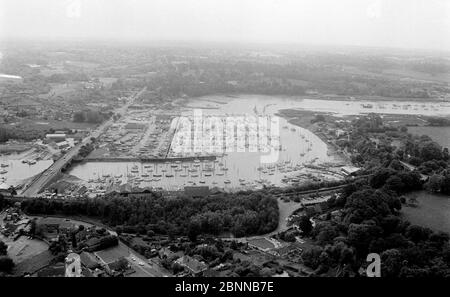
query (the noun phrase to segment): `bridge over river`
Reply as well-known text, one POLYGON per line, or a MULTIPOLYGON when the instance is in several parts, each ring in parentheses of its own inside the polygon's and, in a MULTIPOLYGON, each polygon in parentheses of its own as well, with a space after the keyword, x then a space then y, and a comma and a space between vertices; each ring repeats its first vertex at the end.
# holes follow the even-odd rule
MULTIPOLYGON (((35 177, 22 191, 20 195, 26 197, 34 197, 48 184, 58 175, 65 166, 71 162, 73 158, 77 156, 82 146, 91 143, 93 138, 97 138, 103 133, 115 122, 112 118, 101 125, 96 129, 90 133, 90 135, 85 138, 78 144, 68 151, 65 156, 59 159, 54 163, 46 170, 40 174, 35 177)), ((133 104, 136 98, 146 91, 146 87, 140 91, 130 96, 126 104, 114 111, 122 116, 127 112, 129 106, 133 104)))

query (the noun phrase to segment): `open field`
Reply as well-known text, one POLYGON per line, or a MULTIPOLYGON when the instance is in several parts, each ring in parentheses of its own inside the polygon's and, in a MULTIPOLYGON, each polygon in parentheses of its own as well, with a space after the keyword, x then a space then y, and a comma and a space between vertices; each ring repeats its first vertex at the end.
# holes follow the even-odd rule
POLYGON ((408 132, 415 135, 425 135, 429 136, 432 140, 438 143, 442 146, 445 147, 450 148, 450 127, 441 127, 425 126, 422 126, 418 127, 408 127, 408 132))
POLYGON ((41 269, 50 264, 51 261, 54 257, 49 250, 45 250, 40 253, 35 255, 32 257, 26 259, 19 263, 16 263, 16 265, 14 269, 14 274, 17 275, 22 275, 25 273, 31 273, 31 274, 41 269))
POLYGON ((8 255, 12 258, 15 263, 19 263, 40 253, 48 249, 48 245, 44 242, 40 240, 36 239, 29 239, 25 236, 20 236, 16 241, 8 240, 4 240, 8 245, 8 255))
POLYGON ((51 261, 54 257, 48 249, 48 245, 43 241, 36 239, 29 239, 25 236, 21 236, 15 241, 0 234, 0 240, 6 243, 8 246, 7 255, 15 262, 15 267, 13 273, 16 275, 22 275, 25 273, 33 273, 42 268, 50 264, 51 261))
POLYGON ((414 224, 430 228, 434 230, 442 231, 450 233, 450 197, 442 195, 431 194, 424 191, 412 193, 406 197, 415 197, 418 203, 417 207, 402 207, 402 213, 404 218, 414 224))

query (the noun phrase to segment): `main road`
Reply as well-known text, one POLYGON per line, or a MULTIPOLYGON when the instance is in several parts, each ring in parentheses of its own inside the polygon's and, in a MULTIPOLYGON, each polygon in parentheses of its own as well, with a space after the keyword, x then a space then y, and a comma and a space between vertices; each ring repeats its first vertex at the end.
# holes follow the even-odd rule
MULTIPOLYGON (((20 195, 26 197, 36 197, 43 187, 45 187, 61 170, 65 166, 76 156, 77 156, 81 147, 92 142, 92 138, 98 138, 102 134, 114 123, 114 119, 112 118, 105 122, 98 127, 94 130, 85 138, 79 143, 68 151, 65 155, 52 164, 49 168, 35 177, 22 192, 20 195)), ((136 93, 129 97, 125 105, 115 110, 115 113, 121 116, 125 115, 127 111, 129 106, 133 104, 136 98, 146 91, 146 86, 142 90, 136 93)))

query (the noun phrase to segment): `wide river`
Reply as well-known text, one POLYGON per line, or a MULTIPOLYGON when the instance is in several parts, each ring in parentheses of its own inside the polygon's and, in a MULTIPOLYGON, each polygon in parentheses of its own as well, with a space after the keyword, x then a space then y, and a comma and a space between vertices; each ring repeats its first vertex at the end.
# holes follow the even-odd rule
POLYGON ((16 186, 22 184, 24 180, 42 172, 52 165, 53 160, 48 160, 38 161, 33 165, 26 164, 21 162, 21 160, 8 159, 4 157, 0 156, 0 163, 2 167, 0 169, 0 184, 5 183, 10 186, 16 186))
POLYGON ((427 102, 411 101, 363 100, 331 100, 309 99, 301 99, 289 97, 250 95, 244 95, 231 97, 223 96, 209 96, 191 100, 191 102, 188 106, 196 108, 219 108, 222 112, 233 113, 251 112, 256 105, 259 111, 265 112, 270 114, 282 109, 295 109, 329 113, 337 115, 353 115, 373 113, 382 114, 416 115, 439 116, 450 116, 450 102, 427 102))
MULTIPOLYGON (((318 137, 308 130, 289 124, 283 119, 279 119, 279 138, 281 149, 275 163, 268 163, 262 162, 262 157, 268 153, 255 152, 229 152, 219 157, 216 161, 198 162, 147 163, 119 162, 88 162, 75 166, 69 173, 81 179, 93 182, 115 177, 116 183, 130 183, 140 187, 157 187, 170 190, 177 190, 190 185, 202 186, 200 185, 213 186, 233 190, 259 187, 263 185, 284 185, 283 179, 296 182, 310 181, 312 175, 321 179, 333 179, 338 177, 325 171, 315 172, 307 165, 330 167, 343 163, 328 153, 327 145, 318 137)), ((439 102, 432 103, 409 101, 350 101, 299 99, 289 97, 261 96, 257 95, 228 96, 218 95, 191 99, 176 106, 180 115, 189 117, 193 115, 193 110, 201 110, 204 117, 211 116, 229 117, 246 115, 255 117, 264 115, 273 117, 280 109, 294 109, 333 113, 337 115, 351 115, 368 113, 391 114, 405 114, 450 115, 450 104, 439 102)))

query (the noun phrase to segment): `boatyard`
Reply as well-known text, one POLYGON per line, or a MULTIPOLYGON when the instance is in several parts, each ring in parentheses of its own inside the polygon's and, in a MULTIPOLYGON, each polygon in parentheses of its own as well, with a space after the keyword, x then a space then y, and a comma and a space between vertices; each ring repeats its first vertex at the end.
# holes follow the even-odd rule
MULTIPOLYGON (((349 164, 348 152, 338 152, 332 145, 331 139, 347 134, 345 130, 339 129, 332 132, 332 137, 324 135, 321 126, 299 127, 286 111, 282 113, 283 118, 274 117, 280 109, 284 111, 306 108, 321 109, 321 101, 316 99, 314 107, 309 100, 284 99, 276 106, 272 103, 279 98, 249 96, 242 98, 223 98, 216 96, 212 98, 200 98, 162 108, 158 106, 147 106, 133 103, 96 138, 94 149, 79 163, 75 163, 40 195, 47 197, 79 197, 85 195, 93 197, 113 191, 140 191, 146 189, 154 191, 181 191, 188 187, 204 187, 228 191, 248 190, 269 187, 280 187, 300 185, 305 183, 342 180, 349 174, 344 170, 349 164), (194 114, 200 110, 204 114, 199 127, 194 114), (273 152, 277 159, 264 163, 264 157, 273 152), (230 118, 234 126, 230 129, 230 118)), ((59 157, 76 142, 72 139, 65 137, 61 139, 56 135, 49 135, 50 141, 36 143, 29 149, 21 153, 21 158, 14 157, 9 163, 2 159, 1 183, 14 180, 10 172, 13 166, 27 171, 26 175, 21 174, 22 184, 26 184, 26 180, 48 168, 53 161, 50 157, 59 157)), ((365 109, 384 112, 383 106, 389 105, 385 102, 357 104, 352 100, 342 103, 356 114, 365 109), (358 105, 362 110, 355 110, 358 105)), ((394 111, 397 107, 404 112, 414 113, 415 105, 406 102, 388 107, 394 111)), ((336 115, 342 118, 336 122, 350 123, 342 115, 336 115)), ((435 113, 438 105, 430 109, 435 113)))
MULTIPOLYGON (((345 158, 335 156, 330 153, 327 144, 309 130, 293 125, 281 118, 271 119, 269 110, 265 101, 265 107, 254 105, 248 115, 259 116, 258 109, 266 111, 267 131, 254 127, 248 117, 236 122, 236 129, 231 134, 224 130, 217 136, 211 135, 211 131, 218 131, 215 126, 202 125, 201 129, 193 125, 186 127, 186 119, 193 122, 191 107, 178 107, 174 109, 161 111, 154 108, 130 108, 124 116, 114 122, 96 141, 95 149, 79 164, 75 164, 62 179, 49 187, 50 191, 41 194, 49 198, 54 195, 51 189, 58 189, 59 196, 76 197, 83 194, 92 197, 114 191, 141 191, 145 189, 155 191, 181 191, 188 187, 204 187, 228 191, 234 191, 275 186, 291 186, 309 182, 336 181, 344 179, 346 175, 341 168, 347 164, 345 158), (264 157, 271 150, 276 153, 277 159, 269 163, 263 162, 264 157), (196 138, 199 131, 202 136, 199 143, 196 138), (61 187, 66 181, 71 187, 61 187), (276 129, 276 133, 272 135, 270 129, 276 129), (261 141, 262 136, 267 137, 267 141, 261 141), (239 138, 240 133, 245 135, 244 139, 239 138)), ((224 110, 208 109, 205 113, 206 118, 212 114, 219 115, 219 126, 227 128, 226 119, 238 118, 238 114, 227 112, 230 107, 222 103, 224 110)))

